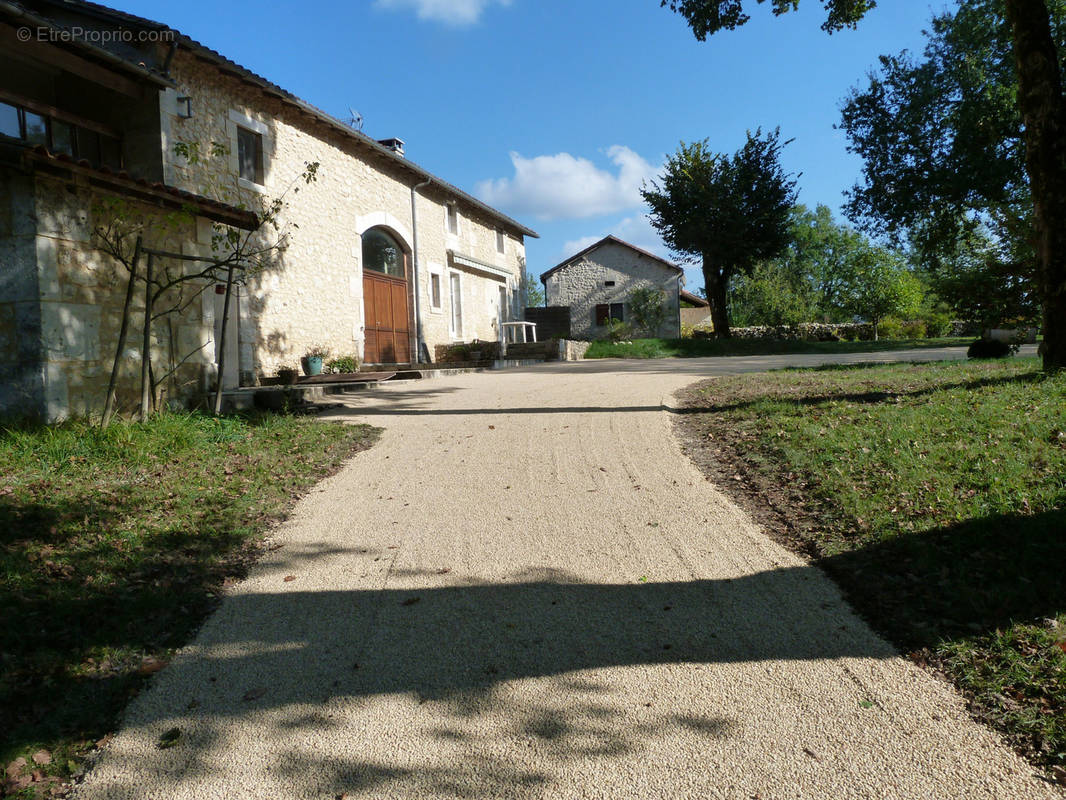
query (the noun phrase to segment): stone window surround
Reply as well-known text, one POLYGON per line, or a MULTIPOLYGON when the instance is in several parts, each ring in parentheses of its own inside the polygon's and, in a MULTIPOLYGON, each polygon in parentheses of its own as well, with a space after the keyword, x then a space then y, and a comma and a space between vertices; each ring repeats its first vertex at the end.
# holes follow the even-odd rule
POLYGON ((459 237, 462 232, 462 224, 461 215, 459 211, 458 204, 454 201, 448 201, 445 205, 444 227, 446 235, 450 237, 459 237), (450 224, 449 220, 454 213, 455 231, 451 230, 450 224))
POLYGON ((429 277, 427 289, 428 301, 427 305, 431 313, 438 314, 443 314, 443 300, 445 291, 444 270, 442 266, 434 262, 429 262, 427 266, 427 272, 429 277), (433 303, 432 281, 434 276, 438 279, 439 295, 438 293, 439 304, 435 305, 433 303))
POLYGON ((264 123, 230 108, 226 122, 226 127, 229 150, 228 158, 231 171, 235 175, 239 175, 239 165, 237 160, 238 146, 238 139, 237 128, 240 127, 258 134, 262 135, 262 158, 263 184, 259 184, 241 177, 237 177, 238 184, 241 188, 262 194, 266 192, 266 187, 271 171, 274 142, 269 127, 264 123))

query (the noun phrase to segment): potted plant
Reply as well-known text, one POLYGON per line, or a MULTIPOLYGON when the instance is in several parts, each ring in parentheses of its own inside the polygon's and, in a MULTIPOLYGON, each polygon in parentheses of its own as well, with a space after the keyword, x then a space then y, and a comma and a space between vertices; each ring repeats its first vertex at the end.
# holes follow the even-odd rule
POLYGON ((310 348, 306 351, 302 360, 302 364, 304 371, 307 376, 316 376, 322 374, 324 361, 329 355, 329 349, 317 345, 310 348))
POLYGON ((297 370, 290 366, 283 366, 277 370, 277 375, 282 385, 292 385, 296 383, 299 374, 297 370))

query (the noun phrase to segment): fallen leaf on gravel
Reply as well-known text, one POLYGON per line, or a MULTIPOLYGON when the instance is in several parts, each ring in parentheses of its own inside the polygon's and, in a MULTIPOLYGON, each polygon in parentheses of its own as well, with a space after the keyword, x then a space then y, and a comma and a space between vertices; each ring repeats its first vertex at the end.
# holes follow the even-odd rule
POLYGON ((242 699, 246 701, 252 701, 260 698, 266 694, 267 690, 265 687, 261 687, 249 690, 244 694, 242 699))
POLYGON ((157 746, 161 749, 167 749, 176 745, 180 740, 182 733, 180 729, 176 727, 168 730, 160 736, 157 746))
POLYGON ((400 604, 404 606, 409 606, 415 604, 419 602, 421 598, 419 597, 412 597, 406 599, 400 604))
POLYGON ((33 754, 32 759, 36 765, 45 765, 51 763, 52 757, 49 751, 42 749, 33 754))
POLYGON ((812 750, 810 748, 804 747, 803 752, 816 761, 821 762, 821 758, 812 750))
POLYGON ((166 665, 166 662, 152 657, 145 657, 142 661, 138 671, 142 675, 149 675, 159 671, 166 665))
POLYGON ((490 424, 489 426, 488 424, 488 429, 493 430, 495 429, 495 426, 490 424))
POLYGON ((440 575, 449 573, 451 570, 451 568, 443 567, 444 568, 439 568, 436 572, 436 574, 440 575))
POLYGON ((283 578, 284 582, 291 582, 295 580, 297 576, 293 575, 288 575, 283 578))

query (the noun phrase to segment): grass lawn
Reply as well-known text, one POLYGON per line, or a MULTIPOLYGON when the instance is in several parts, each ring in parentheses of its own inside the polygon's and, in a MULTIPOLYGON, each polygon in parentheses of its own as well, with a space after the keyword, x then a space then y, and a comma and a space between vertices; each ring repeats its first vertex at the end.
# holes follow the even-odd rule
POLYGON ((785 354, 857 353, 919 348, 929 348, 970 345, 974 337, 950 338, 840 342, 794 341, 743 339, 720 340, 687 338, 681 339, 637 339, 627 342, 615 343, 601 340, 592 342, 586 354, 585 358, 649 358, 770 355, 785 354))
POLYGON ((691 454, 712 478, 735 492, 750 512, 790 545, 807 553, 839 582, 859 612, 917 660, 941 669, 966 693, 975 715, 1000 729, 1019 750, 1066 782, 1066 413, 1066 374, 1045 377, 1034 358, 989 362, 962 362, 779 371, 705 382, 689 392, 677 424, 691 454))
POLYGON ((164 665, 173 649, 186 643, 217 602, 223 586, 241 576, 261 547, 261 533, 287 513, 302 492, 376 439, 378 428, 349 426, 290 416, 243 416, 218 419, 196 414, 165 414, 144 424, 117 423, 104 430, 76 422, 59 426, 0 429, 0 601, 5 621, 0 637, 0 770, 22 757, 0 795, 43 796, 60 789, 59 781, 80 770, 86 753, 115 727, 118 714, 146 678, 164 665), (38 780, 20 790, 17 779, 28 776, 39 769, 38 780))

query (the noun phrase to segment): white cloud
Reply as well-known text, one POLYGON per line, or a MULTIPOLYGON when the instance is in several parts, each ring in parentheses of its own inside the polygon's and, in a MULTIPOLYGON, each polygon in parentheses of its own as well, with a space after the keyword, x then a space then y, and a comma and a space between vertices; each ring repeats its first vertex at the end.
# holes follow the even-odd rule
POLYGON ((466 26, 476 23, 485 9, 492 5, 509 6, 512 0, 376 0, 375 5, 380 8, 390 10, 414 10, 420 20, 435 21, 454 26, 466 26))
POLYGON ((589 160, 564 153, 527 158, 515 152, 510 153, 515 172, 514 177, 483 181, 477 185, 476 192, 485 202, 508 210, 515 215, 529 215, 541 220, 593 217, 630 210, 643 205, 640 190, 642 183, 655 177, 659 170, 631 149, 621 145, 614 145, 605 152, 617 171, 599 168, 589 160))

